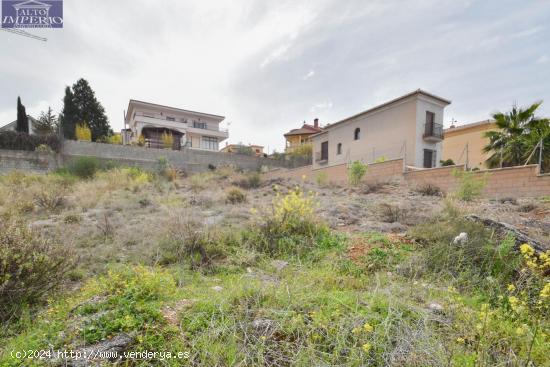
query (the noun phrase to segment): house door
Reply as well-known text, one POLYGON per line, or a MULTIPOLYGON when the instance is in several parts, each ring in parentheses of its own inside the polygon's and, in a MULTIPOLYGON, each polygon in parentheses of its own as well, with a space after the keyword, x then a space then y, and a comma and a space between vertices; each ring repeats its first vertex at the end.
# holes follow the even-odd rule
POLYGON ((328 141, 321 143, 321 160, 328 160, 328 141))
POLYGON ((436 157, 436 150, 424 149, 424 157, 423 162, 424 168, 431 168, 435 167, 436 157))

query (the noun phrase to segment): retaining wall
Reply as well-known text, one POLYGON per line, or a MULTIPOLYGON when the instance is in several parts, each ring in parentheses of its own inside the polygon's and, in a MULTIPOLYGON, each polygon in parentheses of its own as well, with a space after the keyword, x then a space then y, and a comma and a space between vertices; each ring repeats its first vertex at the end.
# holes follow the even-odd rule
MULTIPOLYGON (((475 176, 486 179, 486 185, 484 189, 484 196, 491 198, 516 197, 538 197, 550 195, 550 174, 538 174, 538 165, 528 165, 515 167, 475 171, 475 176)), ((427 184, 431 184, 438 187, 444 192, 453 192, 457 187, 458 181, 453 174, 454 169, 463 170, 463 165, 426 169, 408 170, 403 173, 403 159, 370 164, 364 179, 365 183, 399 181, 411 187, 427 184)), ((304 177, 308 180, 314 180, 319 173, 323 172, 327 175, 328 181, 337 184, 347 184, 347 167, 345 164, 313 170, 311 166, 291 170, 285 169, 272 170, 265 175, 269 178, 281 177, 299 180, 304 177)))
POLYGON ((0 150, 0 173, 6 173, 14 170, 18 170, 36 173, 45 173, 56 169, 62 166, 62 161, 60 155, 53 153, 47 153, 13 150, 0 150))
MULTIPOLYGON (((293 169, 277 169, 266 173, 266 177, 271 178, 279 177, 299 180, 303 179, 315 181, 319 174, 326 174, 328 182, 336 184, 346 184, 348 181, 347 163, 315 169, 310 166, 301 167, 293 169)), ((363 181, 367 183, 374 183, 394 181, 399 181, 403 179, 403 159, 396 159, 378 163, 372 163, 368 165, 368 169, 363 181)))
POLYGON ((247 170, 259 170, 262 166, 271 167, 271 168, 283 165, 285 163, 266 158, 239 154, 197 150, 187 148, 180 151, 176 151, 167 149, 159 149, 88 142, 72 141, 66 140, 63 144, 62 154, 65 161, 73 159, 80 156, 90 156, 105 160, 117 162, 125 165, 138 166, 145 168, 153 168, 160 157, 166 157, 173 166, 188 172, 199 172, 208 170, 209 165, 217 166, 232 165, 247 170))

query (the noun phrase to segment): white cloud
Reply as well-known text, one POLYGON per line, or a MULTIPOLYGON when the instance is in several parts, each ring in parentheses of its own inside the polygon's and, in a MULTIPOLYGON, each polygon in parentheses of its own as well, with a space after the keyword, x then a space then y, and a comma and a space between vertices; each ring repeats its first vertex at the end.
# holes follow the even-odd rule
POLYGON ((310 69, 307 74, 306 74, 301 78, 304 80, 306 80, 314 76, 315 75, 315 71, 311 69, 310 69))
POLYGON ((325 110, 331 109, 333 106, 333 105, 332 101, 328 100, 330 101, 321 102, 316 104, 311 107, 310 111, 313 113, 319 112, 325 110))
MULTIPOLYGON (((105 108, 114 130, 122 129, 122 116, 130 98, 138 99, 223 115, 230 121, 230 142, 244 141, 282 149, 284 145, 283 132, 317 116, 326 124, 418 88, 426 89, 454 101, 446 111, 446 121, 450 116, 483 120, 493 110, 505 110, 511 101, 550 100, 550 93, 544 81, 550 80, 550 69, 535 65, 548 63, 550 55, 544 54, 550 34, 546 16, 550 11, 550 2, 527 0, 523 3, 505 2, 495 9, 479 1, 423 0, 404 2, 396 0, 348 1, 329 0, 277 1, 236 0, 232 1, 164 0, 161 6, 149 0, 64 1, 65 26, 60 30, 37 30, 32 32, 49 38, 45 43, 0 31, 0 45, 11 55, 0 59, 0 125, 15 120, 16 98, 20 95, 30 114, 36 115, 50 104, 57 112, 61 108, 64 88, 82 77, 87 78, 105 108), (128 8, 138 8, 140 12, 128 13, 128 8), (118 14, 117 21, 112 21, 111 14, 118 14)), ((541 106, 541 114, 550 114, 550 102, 541 106)))
POLYGON ((543 55, 539 57, 536 61, 537 64, 544 64, 548 62, 549 60, 550 62, 550 57, 547 55, 543 55))

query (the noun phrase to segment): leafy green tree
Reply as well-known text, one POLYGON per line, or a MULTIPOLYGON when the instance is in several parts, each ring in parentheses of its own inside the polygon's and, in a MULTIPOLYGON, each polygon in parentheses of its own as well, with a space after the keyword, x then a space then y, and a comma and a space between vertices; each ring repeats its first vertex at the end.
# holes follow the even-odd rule
POLYGON ((54 134, 57 130, 57 118, 52 109, 49 106, 46 112, 43 111, 33 125, 33 130, 35 134, 42 135, 54 134))
MULTIPOLYGON (((489 168, 499 167, 502 163, 503 167, 515 166, 525 164, 530 155, 542 138, 544 143, 550 145, 550 135, 548 125, 548 119, 536 118, 535 113, 542 102, 537 102, 526 108, 521 108, 514 105, 511 111, 506 113, 499 112, 492 115, 498 129, 499 130, 489 131, 484 134, 489 139, 489 143, 484 148, 484 152, 491 154, 486 163, 489 168)), ((538 161, 538 156, 534 153, 529 163, 534 163, 538 161)))
POLYGON ((76 124, 81 121, 86 121, 92 132, 92 141, 112 135, 112 129, 111 129, 104 109, 100 102, 96 98, 95 93, 85 79, 81 78, 71 88, 67 87, 65 93, 62 125, 66 138, 74 139, 74 133, 76 124))
POLYGON ((18 97, 17 102, 17 112, 16 131, 25 133, 29 134, 29 122, 25 107, 26 106, 22 105, 20 97, 18 97))

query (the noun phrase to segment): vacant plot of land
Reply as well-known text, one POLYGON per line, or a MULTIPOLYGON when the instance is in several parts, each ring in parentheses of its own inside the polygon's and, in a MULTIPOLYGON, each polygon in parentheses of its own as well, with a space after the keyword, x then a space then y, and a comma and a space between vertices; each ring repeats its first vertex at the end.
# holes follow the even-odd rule
MULTIPOLYGON (((27 358, 12 351, 53 351, 70 350, 102 357, 102 365, 157 366, 306 366, 317 365, 366 366, 549 366, 550 254, 516 246, 513 239, 463 219, 468 213, 512 224, 536 240, 548 244, 550 235, 550 198, 491 201, 479 198, 466 202, 434 190, 411 190, 390 184, 372 186, 340 187, 288 181, 265 181, 258 173, 244 173, 225 168, 184 178, 162 163, 154 173, 131 168, 102 168, 82 161, 81 166, 44 176, 16 173, 0 176, 0 322, 0 366, 63 365, 68 359, 46 353, 41 358, 27 358), (147 351, 166 354, 131 356, 122 353, 147 351), (168 359, 166 352, 182 355, 168 359)), ((86 365, 84 360, 72 360, 71 365, 86 365)))

